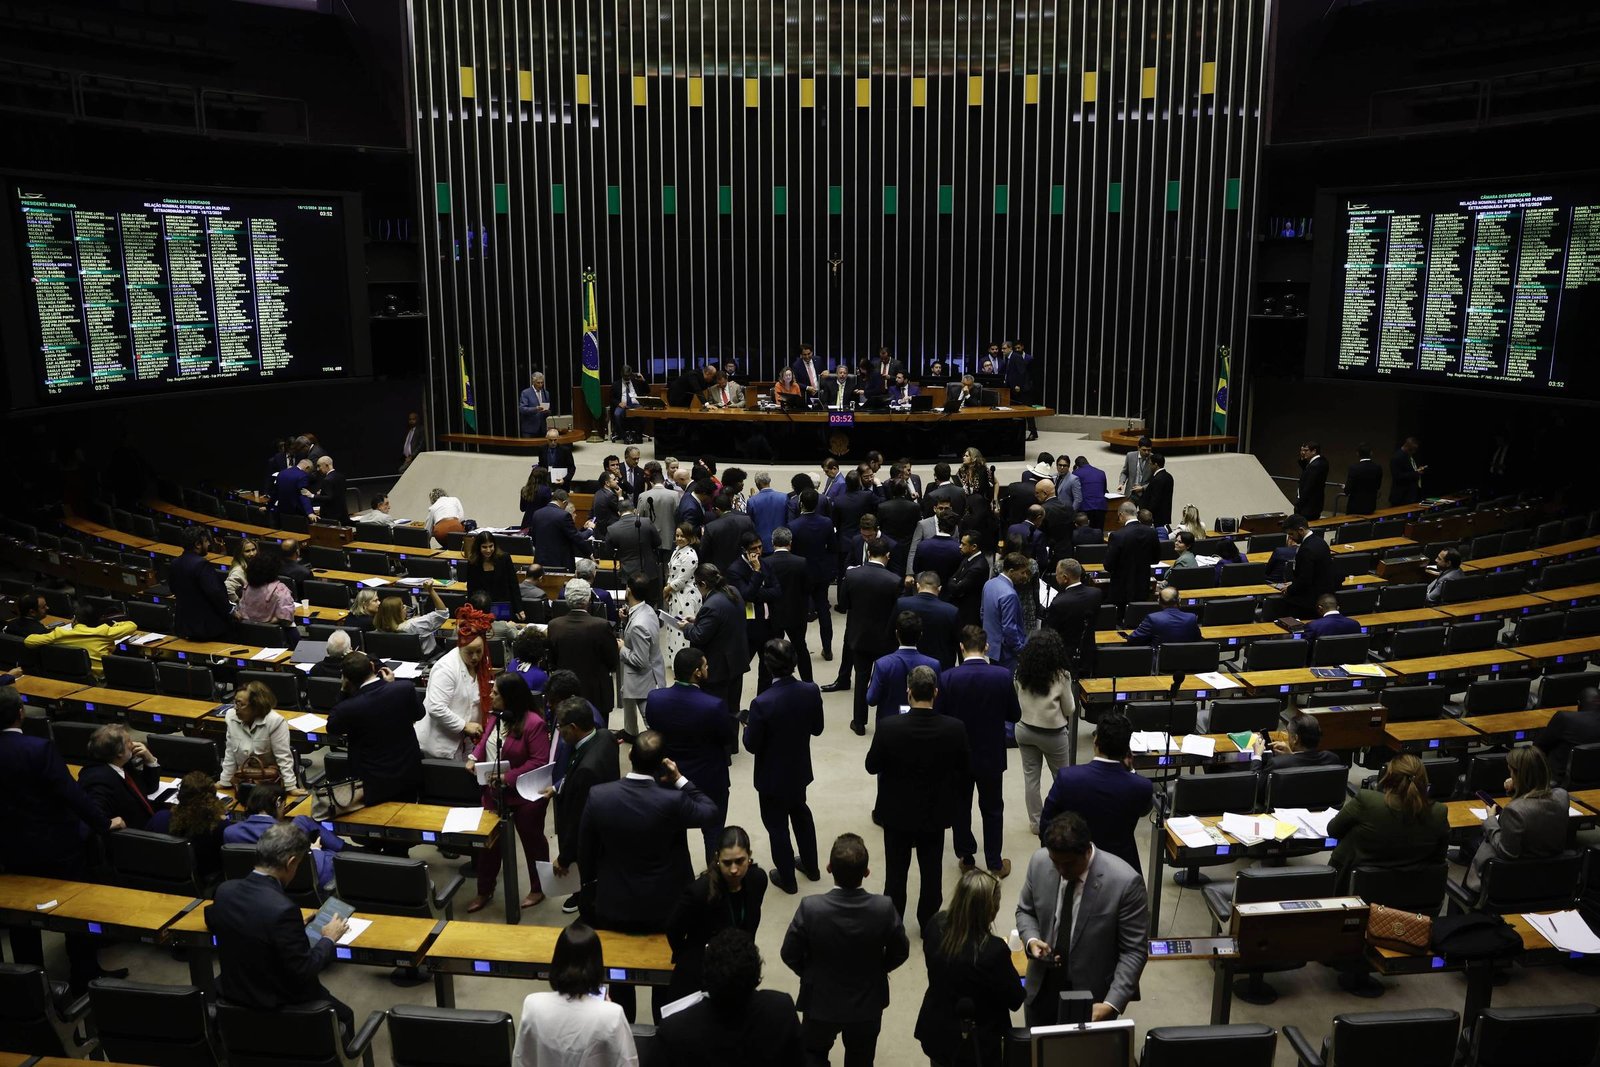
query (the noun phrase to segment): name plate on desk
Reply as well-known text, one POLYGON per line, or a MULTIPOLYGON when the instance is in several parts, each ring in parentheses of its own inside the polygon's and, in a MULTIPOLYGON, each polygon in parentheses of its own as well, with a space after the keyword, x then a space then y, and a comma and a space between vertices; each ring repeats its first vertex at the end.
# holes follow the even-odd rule
POLYGON ((854 410, 829 410, 828 415, 828 425, 833 426, 849 427, 854 425, 854 410))

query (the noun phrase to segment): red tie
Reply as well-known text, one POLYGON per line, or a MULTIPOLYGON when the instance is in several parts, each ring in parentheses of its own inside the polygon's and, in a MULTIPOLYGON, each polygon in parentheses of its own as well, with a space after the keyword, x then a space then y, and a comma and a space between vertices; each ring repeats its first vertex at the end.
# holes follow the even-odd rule
POLYGON ((139 786, 134 780, 131 775, 124 773, 124 779, 130 790, 138 799, 147 814, 153 814, 153 809, 148 799, 142 792, 139 786))
POLYGON ((725 407, 728 403, 728 392, 726 386, 721 389, 722 402, 725 407))

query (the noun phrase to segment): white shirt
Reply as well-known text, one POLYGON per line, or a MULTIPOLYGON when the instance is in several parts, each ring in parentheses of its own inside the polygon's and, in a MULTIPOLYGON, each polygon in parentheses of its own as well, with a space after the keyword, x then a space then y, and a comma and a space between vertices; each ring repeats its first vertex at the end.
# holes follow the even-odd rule
POLYGON ((414 725, 419 746, 425 758, 448 759, 465 759, 469 746, 463 733, 466 723, 481 721, 479 713, 479 689, 476 675, 467 671, 458 649, 453 649, 434 663, 430 673, 424 697, 425 717, 414 725))
POLYGON ((617 1004, 589 996, 569 997, 552 991, 531 994, 525 999, 517 1032, 513 1061, 516 1067, 637 1067, 639 1061, 633 1037, 622 1008, 617 1004))
POLYGON ((459 499, 451 496, 445 496, 440 498, 429 507, 426 523, 427 529, 431 532, 435 524, 442 519, 448 518, 465 519, 464 505, 459 499))

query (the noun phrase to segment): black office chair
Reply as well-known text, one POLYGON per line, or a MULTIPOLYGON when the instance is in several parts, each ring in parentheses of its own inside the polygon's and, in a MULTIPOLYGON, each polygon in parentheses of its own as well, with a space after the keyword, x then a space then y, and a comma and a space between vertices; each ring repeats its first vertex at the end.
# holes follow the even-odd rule
POLYGON ((1357 543, 1371 539, 1372 522, 1368 520, 1342 524, 1337 530, 1336 543, 1341 545, 1357 543))
POLYGON ((1208 599, 1201 604, 1201 622, 1203 627, 1231 625, 1247 625, 1255 622, 1256 602, 1250 597, 1208 599))
POLYGON ((1244 657, 1244 670, 1248 672, 1304 668, 1308 664, 1309 646, 1305 640, 1290 638, 1254 642, 1246 646, 1244 657))
POLYGON ((365 634, 363 644, 365 652, 374 659, 383 660, 395 660, 407 662, 422 662, 425 658, 420 635, 404 633, 391 633, 373 630, 365 634))
MULTIPOLYGON (((1239 812, 1253 811, 1255 803, 1256 781, 1254 774, 1180 775, 1173 783, 1170 817, 1190 815, 1220 815, 1228 811, 1239 812)), ((1211 880, 1200 872, 1199 867, 1231 864, 1237 860, 1230 855, 1188 861, 1189 865, 1175 875, 1175 882, 1190 887, 1206 884, 1211 880)))
POLYGON ((158 674, 155 663, 142 657, 108 654, 102 658, 103 683, 107 688, 155 694, 158 690, 158 674))
POLYGON ((1497 645, 1499 634, 1504 625, 1499 618, 1474 622, 1458 622, 1450 625, 1445 650, 1447 654, 1455 654, 1494 649, 1497 645))
POLYGON ((1563 524, 1561 520, 1555 520, 1539 524, 1534 531, 1534 547, 1541 548, 1561 542, 1562 536, 1563 524))
POLYGON ((1420 609, 1426 607, 1426 593, 1427 585, 1423 583, 1387 585, 1380 587, 1379 611, 1386 612, 1420 609))
POLYGON ((152 1064, 164 1067, 215 1067, 218 1059, 211 1043, 207 1008, 199 988, 186 985, 162 985, 103 978, 90 982, 88 994, 101 1050, 108 1060, 133 1064, 152 1064))
POLYGON ((1351 553, 1333 554, 1333 575, 1341 580, 1346 577, 1371 574, 1377 561, 1373 552, 1349 552, 1351 553))
POLYGON ((1140 1067, 1272 1067, 1277 1036, 1271 1026, 1257 1023, 1155 1027, 1147 1031, 1140 1057, 1140 1067))
POLYGON ((1257 552, 1270 551, 1287 545, 1287 539, 1286 534, 1279 532, 1263 532, 1261 533, 1250 533, 1248 541, 1248 551, 1253 554, 1257 552))
POLYGON ((391 559, 388 554, 358 550, 352 550, 347 553, 348 570, 358 573, 382 576, 392 574, 391 559))
POLYGON ((1487 574, 1472 574, 1464 577, 1446 582, 1442 588, 1441 602, 1447 604, 1464 603, 1470 601, 1487 598, 1487 574))
POLYGON ((242 644, 265 648, 269 647, 292 648, 298 641, 298 632, 293 626, 270 623, 257 623, 234 621, 230 629, 230 639, 242 644))
POLYGON ((294 710, 300 710, 303 705, 300 690, 301 677, 298 671, 271 671, 239 670, 237 677, 237 685, 241 687, 251 682, 258 682, 264 685, 271 691, 275 708, 294 710))
POLYGON ((1458 784, 1457 796, 1470 797, 1481 791, 1498 798, 1506 795, 1504 783, 1509 774, 1507 753, 1503 752, 1477 752, 1468 757, 1464 774, 1458 784))
MULTIPOLYGON (((258 861, 255 844, 226 843, 221 847, 222 879, 229 880, 244 877, 252 873, 258 861)), ((323 896, 314 883, 316 864, 304 861, 298 867, 292 880, 285 888, 286 893, 299 907, 315 909, 321 906, 323 896)))
POLYGON ((1532 680, 1528 678, 1503 678, 1473 681, 1467 687, 1462 704, 1463 714, 1470 716, 1527 710, 1532 680))
POLYGON ((427 548, 432 547, 431 537, 425 527, 396 526, 391 528, 393 543, 398 546, 417 548, 427 548))
POLYGON ((1577 671, 1557 674, 1547 674, 1541 679, 1537 703, 1539 708, 1551 708, 1577 705, 1583 690, 1600 685, 1600 677, 1587 671, 1577 671))
MULTIPOLYGON (((1203 887, 1202 897, 1211 915, 1213 932, 1220 933, 1229 928, 1235 903, 1244 904, 1317 898, 1336 895, 1338 872, 1326 865, 1272 867, 1260 866, 1243 868, 1236 872, 1234 883, 1214 882, 1203 887)), ((1275 971, 1298 969, 1303 963, 1248 970, 1235 984, 1235 995, 1247 1003, 1262 1005, 1274 1003, 1278 992, 1264 981, 1262 975, 1275 971)))
POLYGON ((28 1055, 76 1058, 85 1055, 95 1047, 95 1041, 73 1025, 90 1011, 88 994, 68 1004, 66 983, 52 983, 41 967, 29 964, 0 963, 0 1050, 28 1055))
POLYGON ((1600 788, 1600 742, 1574 746, 1570 754, 1563 785, 1573 791, 1600 788))
POLYGON ((209 879, 199 872, 192 843, 188 839, 150 831, 129 829, 105 836, 105 846, 114 884, 128 888, 164 893, 204 896, 209 894, 209 879))
POLYGON ((1432 657, 1444 654, 1447 637, 1447 628, 1442 625, 1395 629, 1390 635, 1389 644, 1382 657, 1387 660, 1405 660, 1432 657))
POLYGON ((1356 589, 1341 589, 1336 594, 1339 612, 1347 616, 1357 616, 1377 612, 1382 590, 1381 585, 1356 589))
POLYGON ((301 584, 301 595, 314 606, 338 609, 348 609, 351 604, 351 587, 342 582, 318 579, 306 579, 301 584))
POLYGON ((450 1009, 419 1005, 397 1004, 390 1009, 387 1022, 392 1049, 391 1067, 510 1067, 516 1036, 513 1018, 504 1011, 450 1009))
POLYGON ((1573 608, 1567 612, 1567 624, 1565 636, 1571 638, 1600 635, 1600 605, 1573 608))
POLYGON ((202 700, 215 700, 218 694, 216 682, 210 667, 192 665, 178 662, 162 661, 157 664, 158 686, 161 692, 166 695, 202 700))
POLYGON ((98 682, 93 672, 90 658, 86 649, 55 645, 46 645, 38 648, 39 655, 36 671, 42 677, 94 687, 98 682))
POLYGON ((303 562, 306 566, 315 569, 340 570, 349 570, 347 554, 344 549, 325 545, 308 545, 302 549, 303 562))
POLYGON ((314 641, 326 641, 330 639, 333 633, 342 631, 350 638, 352 651, 358 651, 363 650, 365 632, 353 625, 347 625, 341 626, 322 623, 307 623, 306 628, 306 639, 314 641))
POLYGON ((171 606, 130 599, 124 604, 124 614, 128 620, 134 622, 140 631, 172 634, 175 628, 174 610, 171 606))
POLYGON ((1150 614, 1159 609, 1159 603, 1152 601, 1135 601, 1128 604, 1123 611, 1122 623, 1124 630, 1133 631, 1150 614))
POLYGON ((1480 560, 1501 554, 1501 544, 1503 535, 1498 533, 1475 536, 1469 544, 1466 551, 1463 555, 1464 559, 1480 560))
POLYGON ((1436 801, 1447 801, 1453 798, 1463 770, 1463 762, 1460 758, 1449 756, 1428 755, 1424 754, 1421 761, 1429 782, 1429 798, 1436 801))
POLYGON ((1407 1067, 1453 1067, 1460 1019, 1454 1010, 1430 1008, 1388 1012, 1343 1013, 1333 1018, 1331 1032, 1316 1049, 1297 1027, 1285 1024, 1281 1033, 1295 1051, 1300 1067, 1360 1067, 1365 1064, 1380 1064, 1392 1062, 1400 1050, 1407 1067))
POLYGON ((1512 647, 1557 641, 1564 637, 1566 625, 1566 616, 1560 612, 1546 612, 1519 617, 1514 623, 1512 632, 1501 639, 1507 646, 1512 647))
POLYGON ((342 696, 342 682, 341 678, 313 677, 305 677, 306 702, 311 710, 322 712, 330 711, 342 696))
POLYGON ((1482 868, 1479 887, 1475 890, 1451 878, 1446 885, 1452 911, 1487 911, 1498 914, 1575 909, 1582 892, 1581 883, 1585 854, 1575 850, 1568 850, 1554 857, 1516 860, 1488 859, 1482 868))
POLYGON ((1218 585, 1222 587, 1232 587, 1263 584, 1267 579, 1267 564, 1258 562, 1243 562, 1239 563, 1224 563, 1220 569, 1218 585))
POLYGON ((403 564, 408 576, 415 578, 429 578, 446 581, 453 579, 453 563, 447 558, 430 558, 417 556, 407 558, 403 564))
POLYGON ((216 1005, 216 1029, 229 1067, 355 1067, 373 1067, 372 1041, 383 1024, 385 1012, 372 1011, 348 1044, 341 1037, 337 1015, 332 1005, 325 1001, 279 1007, 268 1010, 249 1008, 220 1001, 216 1005))
POLYGON ((1283 708, 1282 701, 1273 697, 1220 699, 1212 702, 1209 732, 1216 733, 1254 732, 1278 729, 1283 708))
POLYGON ((1399 686, 1387 687, 1380 691, 1379 700, 1387 710, 1387 720, 1391 722, 1423 721, 1441 717, 1449 694, 1448 687, 1441 685, 1423 685, 1419 686, 1399 686))
POLYGON ((1118 614, 1116 605, 1102 603, 1096 613, 1094 627, 1096 631, 1114 630, 1118 628, 1118 614))
POLYGON ((1177 673, 1194 674, 1204 672, 1214 672, 1218 670, 1220 659, 1220 645, 1213 641, 1172 642, 1158 646, 1156 654, 1156 673, 1166 675, 1177 673))
POLYGON ((82 764, 88 761, 87 750, 89 740, 99 727, 99 723, 70 721, 59 719, 50 722, 50 736, 57 750, 66 762, 82 764))
POLYGON ((1312 645, 1310 655, 1310 666, 1335 666, 1345 664, 1361 664, 1367 661, 1369 649, 1369 635, 1362 633, 1353 633, 1319 638, 1312 645))
POLYGON ((1187 590, 1209 588, 1216 588, 1219 583, 1216 567, 1188 567, 1167 571, 1166 583, 1178 590, 1187 590))
POLYGON ((1530 1050, 1537 1049, 1536 1061, 1542 1067, 1586 1067, 1593 1063, 1600 1048, 1600 1008, 1593 1004, 1569 1004, 1524 1008, 1484 1007, 1473 1030, 1470 1050, 1464 1067, 1519 1067, 1530 1062, 1530 1050))
POLYGON ((1405 911, 1433 915, 1438 914, 1445 898, 1449 864, 1442 860, 1436 863, 1397 868, 1358 866, 1352 868, 1348 892, 1371 904, 1380 904, 1405 911))
POLYGON ((334 854, 334 872, 338 897, 353 906, 357 911, 432 919, 437 911, 447 919, 453 918, 453 897, 465 882, 464 876, 457 874, 440 891, 434 889, 426 863, 420 860, 345 851, 334 854))
POLYGON ((202 771, 216 778, 221 774, 221 759, 217 743, 210 738, 187 736, 176 734, 152 734, 147 735, 146 745, 161 767, 163 774, 170 777, 179 777, 194 771, 202 771))
POLYGON ((419 798, 420 803, 454 807, 464 807, 475 806, 481 803, 483 787, 478 784, 475 774, 467 771, 459 760, 423 759, 422 764, 422 781, 419 798))
POLYGON ((1153 671, 1154 652, 1148 645, 1101 645, 1096 648, 1094 677, 1111 678, 1149 676, 1153 671))
POLYGON ((1266 775, 1266 809, 1291 808, 1327 809, 1341 807, 1346 799, 1348 771, 1342 766, 1271 769, 1266 775))

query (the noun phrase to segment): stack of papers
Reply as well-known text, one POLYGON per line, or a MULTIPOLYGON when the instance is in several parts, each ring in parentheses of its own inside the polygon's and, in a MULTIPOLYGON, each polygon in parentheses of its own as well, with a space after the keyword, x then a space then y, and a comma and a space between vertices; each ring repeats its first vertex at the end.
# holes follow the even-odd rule
POLYGON ((1221 825, 1222 830, 1247 845, 1258 843, 1265 840, 1280 840, 1293 835, 1296 829, 1294 824, 1280 822, 1270 815, 1247 815, 1235 813, 1224 813, 1221 825))
POLYGON ((1218 690, 1240 688, 1240 683, 1230 676, 1219 672, 1205 672, 1194 676, 1209 688, 1218 690))
POLYGON ((283 647, 263 647, 249 658, 253 661, 265 661, 274 660, 287 653, 290 649, 283 647))
POLYGON ((327 724, 327 718, 314 714, 303 714, 287 720, 289 727, 307 733, 321 732, 327 724))
POLYGON ((454 807, 448 810, 442 829, 442 833, 475 833, 479 828, 484 809, 480 807, 454 807))
POLYGON ((1161 731, 1134 731, 1130 739, 1130 749, 1136 753, 1169 753, 1174 749, 1171 736, 1161 731))
POLYGON ((364 587, 371 588, 379 588, 391 584, 388 578, 375 577, 371 578, 361 579, 358 584, 364 587))
POLYGON ((487 761, 475 763, 474 771, 478 785, 487 785, 489 776, 502 774, 510 767, 509 761, 487 761))
POLYGON ((541 798, 544 789, 549 788, 553 783, 554 761, 544 766, 521 774, 516 785, 517 792, 524 800, 535 801, 541 798))
POLYGON ((393 670, 394 676, 398 679, 411 679, 420 678, 423 666, 419 663, 402 661, 393 670))
POLYGON ((568 896, 578 893, 581 888, 581 878, 575 866, 569 867, 565 878, 558 878, 554 871, 553 863, 536 860, 535 864, 539 877, 541 889, 547 897, 552 898, 568 896))
POLYGON ((1207 828, 1198 817, 1186 816, 1169 819, 1167 823, 1168 827, 1186 847, 1197 848, 1210 848, 1217 842, 1207 828))
POLYGON ((1281 823, 1291 824, 1294 828, 1293 836, 1298 839, 1321 839, 1329 837, 1328 826, 1337 811, 1331 808, 1319 811, 1301 808, 1278 808, 1272 813, 1273 817, 1281 823))
POLYGON ((1348 675, 1360 677, 1382 678, 1386 676, 1382 667, 1376 664, 1366 663, 1346 664, 1341 665, 1343 669, 1348 675))
POLYGON ((1549 914, 1524 914, 1522 917, 1557 948, 1567 952, 1581 953, 1587 955, 1600 954, 1600 940, 1579 913, 1573 909, 1549 914))
POLYGON ((167 635, 154 632, 146 632, 133 638, 129 643, 138 646, 147 646, 159 641, 165 640, 167 635))

